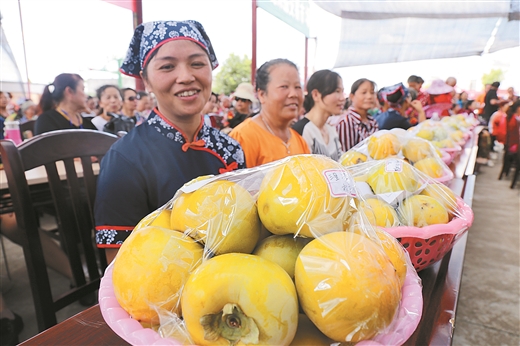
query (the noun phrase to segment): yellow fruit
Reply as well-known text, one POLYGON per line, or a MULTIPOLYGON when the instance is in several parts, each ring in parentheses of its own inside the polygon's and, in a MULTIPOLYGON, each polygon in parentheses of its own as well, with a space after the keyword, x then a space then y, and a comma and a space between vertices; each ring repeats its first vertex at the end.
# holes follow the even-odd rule
POLYGON ((273 235, 260 242, 254 250, 253 254, 273 262, 281 266, 289 275, 293 280, 294 276, 294 266, 299 253, 308 242, 310 242, 311 238, 294 237, 293 235, 273 235))
POLYGON ((411 165, 402 160, 394 159, 387 159, 379 163, 371 168, 368 174, 367 182, 373 190, 375 194, 387 193, 405 190, 412 192, 416 191, 418 187, 418 178, 411 165))
POLYGON ((401 244, 391 235, 386 232, 381 228, 377 227, 375 231, 383 247, 383 249, 389 258, 395 269, 400 282, 400 286, 401 288, 404 284, 407 270, 406 255, 405 251, 401 244))
POLYGON ((332 340, 324 335, 312 322, 305 314, 299 314, 298 324, 298 328, 295 336, 293 340, 289 346, 329 346, 336 343, 332 340))
POLYGON ((197 240, 204 242, 206 249, 218 255, 223 253, 236 252, 251 253, 256 245, 260 232, 260 223, 254 199, 248 191, 236 183, 223 180, 215 180, 190 193, 180 194, 173 204, 171 215, 171 225, 173 229, 184 232, 197 240))
POLYGON ((296 263, 295 280, 299 299, 302 307, 309 319, 328 337, 339 342, 356 342, 371 338, 390 324, 393 319, 401 297, 400 283, 394 267, 382 247, 367 237, 348 232, 338 232, 325 235, 308 243, 301 252, 296 263))
POLYGON ((433 140, 434 136, 434 134, 432 130, 428 129, 422 129, 417 132, 416 136, 424 139, 429 141, 433 140))
POLYGON ((397 136, 391 133, 387 133, 378 137, 376 136, 370 136, 368 143, 368 151, 370 156, 374 159, 378 160, 386 158, 397 154, 401 149, 401 145, 399 140, 397 136))
POLYGON ((349 150, 342 155, 339 160, 340 164, 344 166, 349 166, 365 162, 367 161, 367 156, 357 151, 353 150, 349 150))
POLYGON ((433 184, 427 186, 420 194, 431 197, 442 204, 447 210, 451 219, 456 212, 457 208, 457 198, 454 192, 448 187, 442 184, 437 183, 433 184))
POLYGON ((338 163, 324 156, 318 155, 300 155, 290 157, 288 161, 270 170, 265 176, 260 186, 258 200, 258 213, 263 224, 271 233, 280 235, 287 234, 292 234, 311 237, 345 229, 350 215, 350 211, 348 191, 344 189, 348 185, 346 169, 338 163))
POLYGON ((464 135, 462 131, 460 130, 455 130, 457 131, 453 131, 450 135, 450 138, 455 141, 458 142, 459 142, 463 139, 464 135))
POLYGON ((449 217, 446 208, 439 202, 433 198, 425 195, 414 195, 404 200, 399 207, 398 210, 402 218, 402 223, 406 225, 420 227, 435 224, 444 224, 449 222, 449 217))
POLYGON ((393 207, 384 201, 376 198, 370 198, 366 200, 361 202, 358 207, 358 212, 352 216, 351 225, 356 224, 363 224, 364 220, 360 217, 359 213, 364 213, 369 223, 374 226, 387 227, 397 226, 398 219, 397 215, 393 207))
POLYGON ((192 270, 196 268, 201 262, 203 251, 202 246, 189 237, 180 232, 157 227, 152 226, 141 229, 137 232, 133 232, 125 241, 119 250, 115 260, 113 272, 113 283, 115 295, 120 305, 136 320, 147 326, 159 324, 159 318, 154 307, 158 307, 175 313, 180 316, 180 292, 192 270))
POLYGON ((444 168, 442 162, 439 158, 433 157, 429 157, 416 162, 414 166, 415 168, 424 173, 430 177, 435 178, 441 178, 444 174, 444 168))
POLYGON ((258 256, 234 253, 214 257, 206 261, 189 277, 182 294, 181 304, 186 328, 194 343, 198 345, 289 345, 296 332, 298 321, 298 303, 294 283, 286 272, 279 265, 258 256))
POLYGON ((419 138, 410 138, 402 148, 402 152, 405 158, 412 162, 416 162, 425 158, 434 156, 434 153, 431 144, 427 141, 423 139, 419 138))

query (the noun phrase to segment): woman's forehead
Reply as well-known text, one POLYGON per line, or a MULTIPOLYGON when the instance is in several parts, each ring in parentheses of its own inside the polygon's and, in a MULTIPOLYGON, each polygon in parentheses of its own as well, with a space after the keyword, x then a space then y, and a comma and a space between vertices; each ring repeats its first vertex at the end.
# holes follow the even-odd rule
POLYGON ((156 55, 152 60, 159 61, 163 60, 178 59, 194 56, 204 56, 210 59, 206 51, 198 44, 189 40, 185 39, 180 39, 167 42, 159 48, 156 55))

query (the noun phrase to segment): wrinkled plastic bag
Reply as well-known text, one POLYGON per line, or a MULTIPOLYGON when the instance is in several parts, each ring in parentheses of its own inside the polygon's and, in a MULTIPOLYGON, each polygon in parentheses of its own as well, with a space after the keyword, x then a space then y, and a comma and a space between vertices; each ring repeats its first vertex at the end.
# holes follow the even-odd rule
MULTIPOLYGON (((160 256, 163 268, 172 263, 190 277, 205 263, 228 251, 252 252, 257 244, 268 236, 308 238, 295 265, 295 280, 300 302, 307 297, 307 313, 311 311, 309 305, 318 307, 319 313, 312 318, 321 320, 320 329, 335 338, 331 342, 387 339, 396 344, 404 343, 413 332, 420 320, 422 309, 421 283, 405 251, 403 273, 399 277, 385 250, 385 245, 394 241, 398 248, 402 249, 392 236, 380 237, 385 232, 371 225, 366 217, 360 217, 354 228, 349 228, 354 215, 359 213, 359 204, 366 199, 358 190, 355 179, 343 166, 323 156, 309 155, 298 155, 258 167, 226 173, 218 176, 201 177, 184 185, 168 203, 142 220, 127 241, 151 229, 175 232, 177 248, 184 255, 169 259, 166 254, 160 256), (359 308, 353 324, 351 320, 349 330, 341 323, 341 314, 351 309, 342 303, 353 299, 366 302, 364 310, 359 308), (192 243, 200 244, 203 253, 198 260, 183 248, 192 243), (345 292, 345 277, 349 277, 349 285, 357 289, 350 298, 345 292), (382 304, 376 300, 385 297, 382 304), (355 251, 346 252, 347 247, 355 251), (331 320, 340 322, 332 325, 331 320), (373 275, 365 275, 371 270, 373 275)), ((159 332, 160 336, 181 344, 192 344, 193 340, 183 319, 179 298, 184 288, 181 284, 169 298, 176 303, 164 310, 165 299, 149 302, 148 306, 156 313, 160 323, 149 327, 159 332)), ((119 311, 117 317, 107 317, 110 321, 129 318, 119 311)), ((118 304, 117 294, 112 294, 110 305, 118 304)), ((136 330, 129 328, 121 333, 135 335, 136 330)), ((132 326, 139 330, 134 319, 129 319, 132 326)), ((103 294, 114 288, 112 281, 103 294)), ((100 290, 100 302, 103 311, 103 298, 100 290)), ((140 285, 144 287, 147 282, 143 279, 140 285)), ((144 262, 143 266, 153 266, 144 262)), ((132 344, 137 342, 132 336, 132 344)))

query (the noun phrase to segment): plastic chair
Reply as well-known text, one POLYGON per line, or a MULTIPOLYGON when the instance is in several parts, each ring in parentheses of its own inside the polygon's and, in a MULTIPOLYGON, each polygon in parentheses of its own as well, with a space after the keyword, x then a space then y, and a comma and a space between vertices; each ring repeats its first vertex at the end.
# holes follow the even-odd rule
POLYGON ((93 241, 94 232, 93 207, 95 197, 97 178, 93 168, 92 157, 97 157, 99 161, 118 137, 104 132, 88 130, 62 130, 49 132, 36 136, 16 147, 12 141, 0 140, 0 150, 18 226, 22 235, 22 246, 29 276, 39 331, 46 329, 57 323, 56 312, 85 296, 94 293, 99 287, 100 279, 107 265, 104 253, 99 252, 93 241), (53 297, 38 231, 38 217, 25 174, 29 170, 44 165, 54 207, 62 246, 67 254, 73 273, 75 287, 58 298, 53 297), (60 177, 61 166, 66 173, 66 180, 60 177))

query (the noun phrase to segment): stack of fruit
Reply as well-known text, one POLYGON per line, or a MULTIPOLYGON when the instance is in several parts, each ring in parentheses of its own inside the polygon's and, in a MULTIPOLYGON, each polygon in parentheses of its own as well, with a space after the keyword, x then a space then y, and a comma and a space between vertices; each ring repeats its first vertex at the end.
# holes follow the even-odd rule
POLYGON ((442 152, 428 141, 422 138, 417 137, 410 133, 401 129, 395 129, 391 130, 381 130, 370 136, 347 152, 343 154, 339 161, 345 166, 349 166, 373 160, 383 160, 389 158, 401 158, 414 166, 415 168, 424 173, 438 182, 447 183, 453 179, 453 173, 442 159, 442 152))
POLYGON ((261 168, 227 173, 217 177, 206 177, 190 183, 166 205, 142 220, 120 249, 113 265, 113 289, 118 302, 132 318, 149 328, 160 329, 163 335, 173 337, 185 344, 210 345, 311 345, 351 344, 391 334, 393 326, 401 320, 409 324, 408 334, 397 333, 391 340, 401 344, 409 337, 419 322, 422 306, 422 297, 409 306, 405 302, 409 294, 402 291, 409 286, 419 287, 413 295, 420 295, 420 282, 407 254, 397 240, 384 231, 361 221, 351 228, 352 215, 358 212, 358 196, 354 182, 343 166, 323 156, 298 155, 261 168))
POLYGON ((437 183, 415 167, 400 159, 387 159, 379 161, 372 161, 347 167, 357 183, 357 189, 364 199, 358 202, 358 209, 351 219, 350 228, 355 227, 359 224, 364 225, 368 223, 383 228, 400 241, 410 254, 412 262, 417 270, 421 270, 439 260, 449 251, 456 241, 471 225, 473 218, 473 214, 470 208, 445 185, 437 183))

